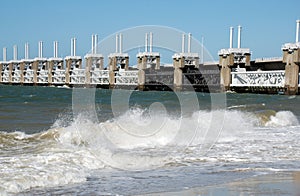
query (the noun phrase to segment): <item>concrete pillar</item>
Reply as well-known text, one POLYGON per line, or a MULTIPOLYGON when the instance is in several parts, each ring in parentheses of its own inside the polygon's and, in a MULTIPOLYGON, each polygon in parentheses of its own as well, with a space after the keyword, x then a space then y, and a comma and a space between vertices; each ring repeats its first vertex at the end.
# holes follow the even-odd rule
POLYGON ((20 77, 20 83, 23 84, 24 82, 24 71, 26 62, 24 61, 23 60, 20 64, 20 68, 21 76, 20 75, 21 79, 20 77))
POLYGON ((0 62, 0 83, 2 83, 2 76, 3 72, 4 62, 0 62))
POLYGON ((156 63, 155 70, 160 70, 160 57, 157 57, 156 59, 156 63))
POLYGON ((138 89, 140 90, 144 90, 146 78, 145 77, 145 70, 147 67, 147 57, 145 56, 140 56, 137 58, 138 62, 138 89))
POLYGON ((300 48, 296 48, 298 49, 290 50, 284 50, 283 53, 283 62, 286 63, 285 70, 285 93, 289 95, 294 95, 298 93, 298 89, 299 73, 299 69, 300 59, 299 52, 300 48))
POLYGON ((140 53, 137 55, 138 67, 138 85, 140 90, 144 89, 146 81, 146 79, 145 70, 148 68, 158 70, 160 69, 160 54, 157 52, 142 52, 144 53, 140 53))
POLYGON ((85 71, 86 85, 88 86, 90 85, 91 77, 91 71, 93 66, 96 66, 93 68, 96 68, 100 70, 102 70, 104 69, 103 65, 104 61, 103 59, 104 59, 102 55, 100 54, 89 54, 85 56, 85 63, 86 61, 85 71))
POLYGON ((58 58, 54 57, 55 58, 50 58, 48 62, 48 84, 51 85, 52 85, 52 76, 53 76, 52 74, 54 70, 54 69, 56 66, 60 66, 62 70, 64 68, 63 63, 64 62, 62 58, 58 58))
POLYGON ((53 61, 49 61, 48 68, 48 85, 52 85, 52 74, 54 66, 54 61, 52 60, 53 61))
POLYGON ((195 65, 196 63, 195 68, 197 68, 199 69, 199 58, 198 58, 196 59, 195 60, 195 65))
POLYGON ((36 86, 37 80, 37 73, 39 61, 37 60, 33 62, 32 69, 34 72, 33 78, 33 82, 36 86))
POLYGON ((182 69, 178 68, 177 70, 175 67, 174 72, 174 88, 175 92, 177 90, 182 90, 182 77, 183 77, 182 73, 182 69))
POLYGON ((66 70, 65 74, 66 80, 66 84, 69 85, 70 83, 70 73, 72 66, 76 66, 79 69, 83 68, 82 67, 82 59, 78 56, 68 56, 70 57, 66 57, 65 62, 66 60, 66 67, 65 71, 66 70))
POLYGON ((35 86, 36 85, 38 81, 37 77, 38 79, 38 74, 37 74, 40 67, 41 66, 45 66, 45 69, 48 69, 48 63, 46 58, 37 58, 33 61, 32 68, 34 72, 33 81, 35 86))
POLYGON ((2 83, 2 74, 3 64, 4 63, 0 62, 0 83, 2 83))
POLYGON ((173 58, 174 74, 174 89, 175 91, 179 91, 182 90, 182 80, 183 76, 182 72, 182 68, 184 68, 185 64, 185 59, 184 57, 180 57, 178 58, 173 58))
POLYGON ((233 65, 233 54, 228 54, 230 55, 220 55, 219 58, 219 66, 221 66, 220 75, 220 81, 221 87, 223 91, 226 91, 230 89, 231 79, 231 70, 230 66, 233 65))
POLYGON ((10 62, 8 66, 9 66, 9 78, 8 83, 12 83, 12 74, 13 66, 13 62, 10 62))
POLYGON ((90 58, 86 58, 85 60, 86 64, 85 69, 85 81, 86 85, 90 86, 88 85, 90 85, 91 75, 91 69, 93 64, 93 60, 90 56, 90 58))
POLYGON ((245 66, 250 66, 251 56, 250 52, 249 54, 245 54, 246 59, 245 66))
POLYGON ((145 71, 143 69, 139 69, 138 72, 138 89, 140 90, 144 90, 145 86, 145 71))
POLYGON ((125 57, 125 71, 128 71, 129 67, 129 57, 125 57))
POLYGON ((115 56, 113 56, 109 58, 109 82, 110 88, 113 88, 115 84, 115 72, 117 69, 117 57, 115 56))
POLYGON ((65 63, 66 62, 65 74, 66 84, 69 85, 70 81, 70 72, 72 63, 72 59, 66 59, 65 63))

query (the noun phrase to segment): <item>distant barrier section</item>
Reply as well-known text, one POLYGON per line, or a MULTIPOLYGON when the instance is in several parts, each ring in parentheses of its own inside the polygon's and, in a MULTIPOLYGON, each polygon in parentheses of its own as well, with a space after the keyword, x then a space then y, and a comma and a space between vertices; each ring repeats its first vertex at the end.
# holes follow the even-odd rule
POLYGON ((18 53, 17 46, 13 46, 13 60, 7 61, 6 54, 7 50, 3 47, 3 61, 0 61, 0 83, 4 84, 23 85, 63 86, 64 85, 72 87, 89 87, 112 88, 117 87, 144 90, 172 90, 176 91, 187 90, 191 90, 208 92, 217 91, 227 91, 266 92, 292 94, 299 94, 300 82, 300 75, 299 71, 300 61, 300 44, 298 35, 299 33, 300 20, 297 20, 297 34, 295 43, 286 43, 281 48, 283 53, 282 57, 276 57, 258 58, 251 60, 252 51, 248 48, 241 48, 241 33, 242 27, 238 25, 238 32, 237 47, 233 47, 233 32, 234 28, 230 26, 230 43, 229 48, 222 49, 218 52, 219 62, 204 62, 203 55, 198 52, 192 52, 191 47, 192 34, 182 34, 181 51, 174 51, 174 55, 172 55, 172 64, 165 64, 161 63, 161 53, 153 51, 153 33, 149 32, 145 33, 145 50, 137 52, 136 59, 136 65, 129 67, 129 54, 123 52, 123 34, 116 34, 116 48, 115 52, 103 55, 98 53, 97 49, 98 39, 98 35, 92 35, 92 48, 91 53, 85 55, 84 59, 80 56, 76 56, 76 38, 71 38, 71 54, 63 58, 58 57, 58 42, 54 40, 53 47, 53 57, 49 58, 43 58, 43 42, 40 41, 38 47, 38 57, 31 59, 29 57, 29 44, 25 43, 25 52, 24 59, 18 60, 18 53), (106 55, 108 62, 104 67, 104 59, 106 55), (187 52, 185 49, 185 40, 187 36, 187 52), (81 65, 85 59, 85 66, 81 65))

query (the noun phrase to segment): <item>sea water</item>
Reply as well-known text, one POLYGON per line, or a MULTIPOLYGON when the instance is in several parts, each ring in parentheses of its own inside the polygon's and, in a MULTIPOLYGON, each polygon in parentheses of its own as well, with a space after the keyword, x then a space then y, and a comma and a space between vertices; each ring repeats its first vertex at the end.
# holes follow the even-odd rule
POLYGON ((300 133, 300 96, 245 94, 230 93, 225 95, 189 92, 149 92, 95 89, 92 94, 83 92, 89 89, 81 89, 83 93, 78 96, 73 89, 46 87, 12 86, 0 85, 0 195, 41 195, 45 194, 84 195, 140 195, 152 193, 180 191, 198 187, 208 186, 236 181, 259 175, 271 174, 275 172, 285 172, 298 171, 300 167, 300 147, 299 143, 300 133), (216 101, 214 97, 221 99, 216 101))

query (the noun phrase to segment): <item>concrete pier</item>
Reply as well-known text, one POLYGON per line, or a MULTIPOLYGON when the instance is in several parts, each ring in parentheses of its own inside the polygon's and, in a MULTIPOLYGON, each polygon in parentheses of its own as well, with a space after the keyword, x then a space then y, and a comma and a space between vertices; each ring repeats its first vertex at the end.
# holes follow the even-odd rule
POLYGON ((39 49, 38 53, 38 57, 33 59, 32 69, 33 71, 33 81, 34 85, 41 84, 48 85, 48 63, 47 58, 44 58, 43 55, 43 43, 41 40, 39 43, 38 49, 39 49))
POLYGON ((179 55, 174 55, 173 58, 174 74, 174 90, 181 90, 182 88, 182 69, 183 69, 185 65, 184 61, 185 63, 185 56, 183 55, 177 54, 179 55))
MULTIPOLYGON (((53 57, 49 58, 48 61, 48 84, 51 85, 57 85, 60 80, 58 77, 59 77, 59 75, 58 71, 62 70, 64 67, 64 62, 63 58, 59 58, 58 55, 58 41, 54 41, 53 44, 53 57)), ((65 76, 62 77, 65 78, 65 76)))
POLYGON ((143 52, 138 53, 136 57, 137 57, 138 71, 138 88, 141 90, 143 90, 145 86, 146 77, 145 75, 145 71, 146 69, 150 69, 159 70, 160 68, 160 54, 157 52, 153 52, 153 36, 152 32, 149 33, 150 39, 150 45, 149 43, 148 45, 149 41, 148 33, 145 34, 145 51, 143 52))
POLYGON ((298 93, 299 79, 299 73, 300 55, 300 51, 299 32, 300 20, 296 20, 296 42, 294 43, 288 43, 284 44, 282 48, 283 54, 283 63, 285 63, 285 87, 286 89, 285 93, 289 95, 293 95, 298 93))
POLYGON ((172 56, 173 60, 174 74, 174 90, 178 91, 181 90, 182 90, 183 84, 183 69, 186 68, 190 67, 193 68, 199 68, 199 54, 197 53, 191 53, 191 35, 189 32, 188 37, 188 52, 185 52, 185 34, 182 35, 182 49, 181 53, 177 53, 172 56))
POLYGON ((98 41, 98 35, 92 35, 92 46, 91 53, 86 55, 85 56, 85 63, 86 81, 85 81, 87 86, 90 86, 91 84, 91 72, 97 70, 102 70, 104 69, 103 65, 104 61, 103 55, 97 53, 98 41))
POLYGON ((300 44, 291 45, 287 44, 286 43, 282 49, 283 51, 283 62, 286 63, 285 70, 285 82, 286 94, 293 95, 298 93, 298 85, 299 75, 300 51, 300 44))
POLYGON ((115 53, 113 53, 109 54, 108 59, 109 57, 109 80, 110 88, 112 88, 115 86, 116 80, 116 72, 119 71, 128 71, 129 67, 129 57, 128 53, 123 53, 123 47, 122 49, 123 42, 123 38, 122 34, 116 34, 116 48, 115 53))
POLYGON ((245 68, 250 66, 250 55, 251 57, 250 49, 246 48, 241 48, 241 26, 238 26, 238 43, 237 48, 232 48, 233 44, 233 27, 230 27, 230 47, 227 49, 222 49, 218 52, 219 58, 220 76, 221 88, 225 91, 229 90, 230 89, 231 79, 231 69, 234 68, 245 68))
POLYGON ((71 75, 73 70, 80 69, 82 68, 82 60, 81 56, 76 56, 76 38, 72 38, 71 41, 71 55, 66 57, 65 58, 66 67, 65 68, 65 76, 66 84, 69 85, 70 85, 71 80, 70 79, 70 75, 71 75))

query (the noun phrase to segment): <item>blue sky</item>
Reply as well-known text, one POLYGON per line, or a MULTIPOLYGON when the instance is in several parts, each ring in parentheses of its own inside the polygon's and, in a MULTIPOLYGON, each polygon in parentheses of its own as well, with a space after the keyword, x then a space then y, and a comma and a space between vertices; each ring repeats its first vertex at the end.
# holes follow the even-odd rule
MULTIPOLYGON (((217 61, 219 48, 229 48, 229 26, 235 27, 234 47, 237 43, 237 26, 242 25, 242 47, 250 48, 252 52, 252 58, 281 56, 281 44, 295 41, 295 35, 296 19, 300 19, 300 0, 294 0, 253 0, 249 1, 235 0, 222 1, 212 0, 179 1, 175 0, 111 0, 107 1, 93 0, 1 0, 0 7, 1 28, 0 35, 0 48, 8 47, 8 59, 12 59, 12 48, 15 43, 19 48, 19 58, 24 57, 24 42, 30 42, 30 58, 37 56, 38 51, 37 47, 40 40, 44 41, 44 56, 51 58, 53 41, 59 40, 59 56, 66 56, 70 54, 70 39, 75 36, 77 40, 77 54, 82 56, 90 50, 91 41, 91 35, 97 32, 100 40, 116 32, 126 28, 143 25, 161 25, 176 28, 185 32, 191 32, 194 38, 201 40, 201 36, 204 36, 204 45, 217 61)), ((0 57, 2 61, 2 51, 0 57)))

